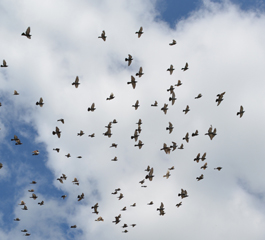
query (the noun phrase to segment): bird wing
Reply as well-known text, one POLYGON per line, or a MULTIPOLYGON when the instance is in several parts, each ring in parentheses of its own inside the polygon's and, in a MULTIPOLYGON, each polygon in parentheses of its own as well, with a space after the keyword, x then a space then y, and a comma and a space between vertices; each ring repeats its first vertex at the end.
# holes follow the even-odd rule
POLYGON ((26 31, 26 35, 29 35, 30 33, 30 27, 28 27, 26 31))

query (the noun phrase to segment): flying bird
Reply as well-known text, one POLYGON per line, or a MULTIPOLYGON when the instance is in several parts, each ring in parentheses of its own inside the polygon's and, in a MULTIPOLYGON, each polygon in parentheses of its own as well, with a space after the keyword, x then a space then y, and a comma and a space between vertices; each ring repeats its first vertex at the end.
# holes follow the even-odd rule
POLYGON ((175 69, 174 70, 173 65, 171 65, 169 66, 171 67, 166 70, 170 72, 170 75, 172 75, 172 74, 175 69))
POLYGON ((95 137, 95 133, 91 134, 87 136, 92 138, 95 137))
POLYGON ((101 216, 99 217, 94 221, 104 221, 104 220, 101 216))
POLYGON ((151 104, 151 106, 156 107, 158 106, 158 104, 156 100, 154 104, 151 104))
POLYGON ((141 140, 140 141, 139 139, 138 144, 133 145, 136 147, 139 147, 140 150, 144 144, 143 144, 141 140))
POLYGON ((34 153, 31 155, 39 155, 39 151, 37 150, 35 150, 31 153, 34 153))
POLYGON ((73 225, 69 228, 77 228, 77 226, 75 225, 73 225))
POLYGON ((197 136, 198 136, 198 130, 196 130, 193 134, 192 132, 192 137, 197 136))
POLYGON ((179 203, 175 205, 178 207, 179 208, 182 204, 182 202, 179 203))
POLYGON ((124 197, 122 193, 121 192, 118 198, 118 200, 120 200, 124 197))
POLYGON ((112 159, 110 160, 112 161, 118 161, 117 157, 116 156, 112 159))
POLYGON ((165 214, 164 210, 164 208, 165 210, 164 205, 162 201, 161 204, 159 208, 157 208, 157 211, 160 211, 160 215, 163 216, 165 214))
POLYGON ((114 94, 112 92, 110 95, 106 100, 111 100, 115 98, 114 94))
POLYGON ((118 144, 114 143, 111 143, 113 144, 109 147, 113 147, 117 148, 118 144))
POLYGON ((149 175, 146 175, 145 179, 149 179, 149 181, 152 181, 153 177, 154 177, 153 172, 154 171, 153 168, 151 168, 148 174, 149 175))
POLYGON ((185 139, 188 144, 189 140, 189 134, 188 131, 183 139, 184 141, 185 139))
POLYGON ((100 212, 97 211, 98 207, 98 203, 95 204, 95 205, 90 208, 95 210, 93 211, 95 212, 91 212, 94 213, 98 214, 100 212))
POLYGON ((172 140, 172 144, 174 144, 169 147, 173 149, 171 150, 174 151, 177 147, 177 146, 176 142, 173 142, 172 140))
POLYGON ((200 157, 200 153, 198 153, 196 157, 195 159, 194 157, 194 161, 196 161, 198 163, 201 158, 200 157))
POLYGON ((166 174, 162 176, 167 178, 165 179, 168 179, 171 174, 170 175, 169 169, 166 174))
POLYGON ((168 108, 168 104, 164 104, 164 105, 161 109, 164 113, 165 115, 167 112, 168 108))
POLYGON ((170 154, 170 150, 171 150, 169 146, 168 148, 166 143, 164 143, 163 146, 164 147, 159 150, 164 150, 166 154, 170 154))
POLYGON ((3 60, 3 65, 2 63, 1 67, 8 67, 8 65, 7 65, 5 60, 3 60))
POLYGON ((206 163, 200 168, 203 169, 205 170, 207 167, 207 163, 206 163))
POLYGON ((64 155, 68 158, 71 157, 70 153, 66 154, 68 155, 64 155))
POLYGON ((172 132, 174 128, 172 123, 170 121, 169 123, 169 127, 166 127, 166 130, 169 130, 169 134, 172 133, 172 132))
POLYGON ((60 129, 56 126, 56 130, 51 133, 54 135, 56 134, 58 137, 59 139, 61 135, 61 133, 60 129))
POLYGON ((133 89, 135 89, 136 85, 137 82, 133 76, 131 76, 131 81, 126 83, 128 84, 132 84, 133 89))
POLYGON ((57 151, 58 154, 60 150, 60 149, 61 148, 55 148, 52 150, 57 151))
POLYGON ((117 224, 120 222, 121 214, 117 215, 119 216, 115 216, 115 221, 111 221, 114 223, 117 224))
POLYGON ((175 98, 175 93, 173 90, 172 95, 169 99, 170 102, 171 100, 172 104, 173 106, 175 102, 175 100, 177 100, 176 96, 175 98))
POLYGON ((135 108, 136 111, 140 105, 139 104, 139 100, 137 100, 135 104, 131 106, 135 108))
POLYGON ((44 201, 42 201, 38 203, 40 206, 44 205, 44 201))
POLYGON ((20 35, 25 36, 29 39, 31 39, 32 34, 31 36, 30 33, 30 28, 29 26, 24 34, 24 32, 20 35))
POLYGON ((136 129, 133 136, 131 136, 131 139, 135 139, 135 143, 138 139, 138 137, 139 135, 137 130, 136 129))
POLYGON ((138 73, 136 73, 136 76, 139 76, 139 79, 144 73, 143 74, 143 69, 144 68, 140 67, 138 73))
POLYGON ((174 85, 177 86, 181 86, 182 84, 181 80, 178 80, 178 83, 174 85))
POLYGON ((95 103, 92 103, 91 107, 88 108, 88 111, 94 112, 92 111, 96 110, 95 105, 95 103))
POLYGON ((186 197, 188 197, 187 190, 181 189, 181 193, 180 193, 177 195, 181 197, 181 199, 182 199, 186 197))
POLYGON ((77 133, 77 136, 81 136, 85 134, 84 133, 81 129, 79 133, 77 133))
POLYGON ((153 205, 153 201, 151 201, 146 205, 153 205))
POLYGON ((64 123, 64 119, 60 119, 56 120, 62 122, 63 125, 64 123))
POLYGON ((172 43, 169 43, 170 46, 176 45, 176 39, 175 41, 173 38, 172 43))
POLYGON ((38 106, 43 107, 44 103, 43 104, 43 99, 42 96, 38 102, 36 102, 36 105, 40 105, 38 106))
POLYGON ((65 199, 67 196, 68 195, 62 195, 61 198, 65 199))
POLYGON ((84 193, 80 194, 82 195, 78 195, 77 199, 78 197, 78 201, 82 201, 80 200, 84 199, 84 193))
POLYGON ((107 36, 105 35, 105 31, 103 30, 101 34, 102 35, 97 38, 102 38, 104 42, 105 41, 106 41, 107 36))
POLYGON ((206 158, 206 152, 202 155, 201 160, 202 161, 204 161, 206 158))
POLYGON ((19 93, 15 90, 14 89, 14 94, 12 95, 19 95, 19 93))
POLYGON ((220 94, 217 94, 217 100, 216 98, 217 105, 218 107, 223 100, 223 97, 226 92, 224 92, 220 94))
POLYGON ((194 98, 197 99, 198 99, 202 97, 202 94, 200 92, 197 96, 197 97, 194 98))
POLYGON ((32 196, 29 198, 33 198, 35 200, 38 198, 35 193, 32 193, 32 196))
POLYGON ((129 54, 128 53, 128 58, 125 58, 125 61, 128 61, 128 66, 130 66, 133 59, 131 55, 129 54))
POLYGON ((196 177, 197 181, 199 181, 203 179, 204 177, 204 175, 202 174, 198 177, 196 177))
POLYGON ((241 104, 240 109, 240 111, 236 113, 238 114, 236 115, 240 115, 240 119, 242 117, 245 111, 243 110, 243 106, 241 104))
POLYGON ((213 169, 216 170, 220 171, 222 168, 223 167, 218 167, 213 169))
POLYGON ((138 34, 138 38, 142 37, 141 36, 144 32, 143 31, 143 27, 140 27, 139 31, 134 33, 137 34, 138 34))
POLYGON ((75 89, 76 87, 77 89, 80 84, 79 81, 79 77, 77 75, 76 78, 74 82, 73 81, 72 85, 75 85, 75 89))
POLYGON ((186 113, 184 114, 186 114, 190 111, 189 106, 190 105, 187 105, 185 110, 182 111, 186 113))
POLYGON ((126 211, 126 206, 122 208, 121 211, 126 211))
POLYGON ((188 63, 186 63, 184 68, 181 68, 181 70, 185 71, 189 69, 188 67, 188 63))

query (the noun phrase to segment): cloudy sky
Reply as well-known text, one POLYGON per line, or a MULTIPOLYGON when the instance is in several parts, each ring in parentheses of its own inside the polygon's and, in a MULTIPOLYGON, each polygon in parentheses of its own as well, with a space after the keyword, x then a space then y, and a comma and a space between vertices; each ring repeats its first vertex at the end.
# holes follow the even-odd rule
POLYGON ((264 136, 265 43, 264 27, 265 23, 264 1, 258 0, 213 1, 135 0, 66 1, 0 0, 1 37, 0 60, 6 59, 8 67, 0 69, 0 147, 2 168, 0 172, 0 240, 24 239, 21 229, 27 229, 33 239, 39 240, 44 239, 150 239, 159 240, 165 238, 220 240, 226 239, 261 240, 265 238, 265 225, 264 136), (139 139, 145 144, 141 149, 135 147, 136 142, 131 138, 140 118, 142 123, 139 139), (177 149, 168 154, 160 150, 165 142, 169 147, 173 141, 184 146, 183 150, 177 149), (145 180, 144 187, 138 182, 145 178, 147 165, 154 168, 154 181, 145 180), (115 118, 118 124, 112 124, 112 138, 103 135, 106 125, 115 118), (169 101, 170 94, 167 90, 173 84, 177 100, 173 106, 169 101), (212 140, 205 135, 211 125, 217 129, 217 134, 212 140), (197 155, 207 152, 206 160, 198 163, 193 160, 197 155), (31 40, 21 35, 29 25, 31 29, 31 40), (223 102, 217 107, 216 95, 224 92, 223 102), (120 200, 113 193, 116 188, 120 188, 124 198, 120 200), (182 188, 187 190, 189 197, 182 199, 178 196, 182 188), (157 209, 164 202, 165 216, 159 216, 157 209), (61 130, 61 139, 51 134, 57 126, 61 130), (10 139, 18 135, 23 145, 16 145, 10 139), (135 90, 128 83, 133 75, 137 82, 135 90), (241 119, 236 114, 242 105, 246 111, 241 119), (79 88, 71 86, 77 75, 80 80, 79 88), (144 33, 139 39, 135 33, 142 25, 144 33), (43 108, 35 105, 41 96, 45 102, 43 108), (130 66, 123 60, 132 54, 133 60, 130 66), (104 29, 107 37, 106 42, 98 38, 104 29), (140 79, 134 75, 143 67, 144 74, 140 79), (57 179, 65 173, 67 178, 62 185, 57 179), (21 210, 22 206, 18 205, 23 199, 29 211, 21 210), (91 208, 96 202, 99 206, 97 216, 91 208), (172 165, 171 176, 167 179, 163 176, 172 165), (174 127, 172 134, 166 130, 170 121, 174 127), (86 110, 94 102, 96 109, 93 113, 86 110), (34 189, 37 199, 33 200, 28 189, 34 189), (120 213, 121 221, 116 225, 112 222, 120 213), (172 63, 175 69, 171 76, 167 70, 172 63), (165 115, 160 109, 168 103, 168 111, 165 115), (112 101, 105 101, 112 92, 116 96, 112 101), (138 99, 140 106, 137 111, 132 107, 138 99), (190 136, 189 144, 183 139, 187 132, 190 136), (84 193, 84 200, 76 201, 80 193, 84 193), (181 71, 187 61, 190 68, 186 71, 181 71), (191 108, 186 115, 183 111, 187 105, 191 108), (39 150, 40 155, 32 156, 33 150, 39 150), (199 182, 195 179, 202 174, 205 178, 199 182), (79 180, 79 186, 73 184, 74 177, 79 180), (200 168, 206 161, 208 166, 206 170, 200 168), (100 216, 104 218, 103 222, 94 221, 100 216), (169 46, 173 39, 177 41, 177 45, 169 46), (183 83, 180 87, 174 86, 179 80, 183 83), (85 132, 83 136, 77 136, 81 129, 85 132), (110 148, 112 143, 118 144, 118 148, 110 148), (156 100, 159 107, 150 107, 156 100), (200 132, 198 136, 190 137, 196 131, 200 132), (178 209, 175 205, 182 201, 182 205, 178 209), (213 169, 217 167, 222 167, 221 172, 213 169), (202 98, 194 99, 201 92, 202 98), (60 148, 59 154, 52 148, 60 148), (95 138, 87 137, 94 132, 95 138), (43 207, 37 204, 44 200, 43 207), (58 122, 62 117, 66 123, 58 122), (15 89, 20 95, 13 95, 15 89), (118 161, 110 161, 116 156, 118 161), (121 228, 126 223, 129 228, 121 228), (13 220, 20 217, 19 223, 13 220), (75 230, 69 227, 76 224, 75 230), (155 204, 147 205, 151 200, 155 204), (126 205, 127 211, 121 211, 126 205), (71 158, 65 157, 70 152, 71 158), (29 184, 34 180, 36 185, 29 184))

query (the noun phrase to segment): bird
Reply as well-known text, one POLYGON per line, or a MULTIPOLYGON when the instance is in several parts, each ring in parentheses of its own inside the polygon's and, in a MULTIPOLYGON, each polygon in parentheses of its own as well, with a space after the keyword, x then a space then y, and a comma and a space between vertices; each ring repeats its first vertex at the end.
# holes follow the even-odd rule
POLYGON ((83 199, 84 199, 84 193, 82 193, 82 194, 77 196, 79 202, 80 201, 83 199))
POLYGON ((189 134, 188 131, 183 139, 184 141, 185 139, 188 144, 189 140, 189 134))
POLYGON ((13 139, 10 140, 13 141, 18 141, 19 139, 15 134, 13 139))
POLYGON ((139 100, 137 100, 135 104, 131 106, 135 108, 136 111, 140 105, 139 104, 139 100))
POLYGON ((126 211, 126 206, 122 208, 121 211, 126 211))
POLYGON ((138 182, 141 184, 142 184, 146 181, 145 180, 145 179, 142 180, 138 182))
POLYGON ((112 159, 110 160, 112 161, 118 161, 117 157, 116 156, 112 159))
POLYGON ((172 43, 169 43, 170 46, 176 45, 176 39, 175 41, 173 38, 172 43))
POLYGON ((118 198, 118 200, 120 200, 124 197, 122 193, 121 192, 118 198))
POLYGON ((206 152, 202 155, 201 160, 202 161, 204 161, 206 158, 206 152))
POLYGON ((192 132, 192 137, 197 136, 198 136, 198 130, 196 130, 193 134, 192 132))
POLYGON ((167 178, 165 179, 168 179, 170 175, 169 169, 166 174, 162 176, 165 177, 167 178))
POLYGON ((138 32, 135 32, 135 34, 138 34, 138 38, 142 37, 141 36, 144 32, 143 31, 143 27, 141 26, 138 32))
POLYGON ((60 119, 56 120, 62 122, 63 125, 64 123, 64 119, 60 119))
POLYGON ((34 192, 34 189, 30 189, 30 190, 27 191, 29 192, 34 192))
POLYGON ((223 167, 218 167, 213 169, 216 170, 220 171, 222 168, 223 167))
POLYGON ((144 73, 143 74, 143 69, 144 68, 140 67, 138 73, 136 73, 136 76, 139 76, 139 79, 144 73))
POLYGON ((181 146, 177 149, 184 149, 184 145, 182 143, 181 146))
POLYGON ((78 182, 77 178, 74 178, 73 182, 72 180, 73 184, 79 185, 79 180, 78 182))
POLYGON ((131 204, 133 205, 129 205, 132 207, 136 207, 136 203, 131 204))
POLYGON ((92 138, 95 137, 95 133, 91 134, 87 136, 92 138))
POLYGON ((69 227, 71 228, 76 228, 77 226, 76 225, 72 225, 72 226, 69 227))
POLYGON ((101 216, 99 217, 94 221, 104 221, 104 220, 101 216))
POLYGON ((65 180, 67 179, 67 176, 64 174, 61 175, 63 176, 59 177, 65 180))
POLYGON ((107 36, 105 35, 105 31, 103 30, 101 34, 102 35, 97 38, 102 38, 104 42, 105 41, 106 41, 107 36))
POLYGON ((126 83, 128 84, 132 84, 133 89, 135 89, 137 81, 135 79, 131 74, 131 81, 126 83))
POLYGON ((37 184, 37 182, 35 181, 33 181, 29 184, 37 184))
POLYGON ((57 178, 58 181, 63 184, 63 182, 62 178, 57 178))
POLYGON ((0 169, 2 169, 3 165, 4 164, 0 163, 0 169))
POLYGON ((121 227, 124 228, 128 227, 128 225, 124 223, 125 224, 121 227))
POLYGON ((117 191, 112 192, 114 193, 110 193, 114 195, 117 194, 117 191))
POLYGON ((140 187, 146 188, 148 186, 144 185, 140 187))
POLYGON ((160 215, 164 216, 163 215, 165 214, 164 210, 164 208, 165 210, 164 205, 162 201, 161 204, 159 208, 157 208, 157 211, 160 211, 160 215))
POLYGON ((132 227, 135 227, 137 225, 135 224, 131 224, 132 227))
POLYGON ((88 108, 88 112, 89 111, 93 112, 96 108, 95 107, 95 103, 92 103, 91 107, 88 108))
POLYGON ((170 167, 172 168, 168 168, 168 170, 174 170, 174 166, 170 167))
POLYGON ((209 136, 211 140, 217 135, 216 131, 217 131, 215 127, 214 131, 210 132, 209 135, 209 136))
POLYGON ((117 191, 117 192, 121 190, 122 189, 118 188, 114 190, 117 191))
POLYGON ((242 117, 245 111, 243 110, 243 106, 241 104, 240 109, 240 111, 236 113, 238 114, 236 115, 240 115, 240 119, 242 117))
POLYGON ((114 143, 111 143, 113 144, 109 147, 113 147, 117 148, 118 144, 114 143))
POLYGON ((55 148, 52 150, 57 151, 58 154, 60 150, 60 149, 61 148, 55 148))
POLYGON ((174 144, 169 147, 173 149, 171 150, 174 151, 177 147, 177 146, 176 142, 173 142, 172 140, 172 144, 174 144))
POLYGON ((43 99, 42 96, 38 102, 36 102, 36 105, 40 105, 38 106, 43 107, 44 103, 43 104, 43 99))
POLYGON ((20 35, 25 36, 29 39, 31 39, 32 34, 31 36, 30 33, 30 28, 29 26, 24 34, 24 32, 20 35))
POLYGON ((29 230, 25 229, 23 230, 20 231, 22 232, 27 232, 29 230))
POLYGON ((138 132, 140 134, 142 130, 140 125, 139 124, 137 129, 136 129, 138 132))
POLYGON ((56 126, 56 130, 51 133, 54 135, 56 134, 58 137, 59 139, 61 135, 61 133, 60 129, 56 126))
POLYGON ((197 99, 198 99, 202 97, 202 94, 200 92, 197 96, 197 97, 194 98, 197 99))
POLYGON ((194 157, 194 161, 196 161, 198 163, 200 159, 200 153, 198 153, 196 157, 195 159, 194 157))
POLYGON ((173 129, 174 128, 172 123, 170 121, 169 123, 169 127, 166 127, 166 130, 169 130, 169 134, 172 133, 173 129))
POLYGON ((14 94, 12 95, 19 95, 19 93, 15 90, 14 89, 14 94))
POLYGON ((147 203, 147 205, 153 205, 153 201, 149 201, 151 202, 147 203))
POLYGON ((31 155, 39 155, 39 151, 37 150, 35 150, 31 153, 34 153, 31 155))
POLYGON ((95 212, 91 212, 94 213, 98 214, 100 212, 97 211, 98 205, 98 203, 95 204, 95 205, 90 208, 95 210, 93 211, 95 212))
POLYGON ((182 199, 186 197, 188 197, 187 190, 181 189, 181 193, 180 193, 177 195, 181 197, 181 199, 182 199))
POLYGON ((73 81, 72 85, 75 85, 75 89, 76 87, 77 89, 80 84, 79 81, 79 77, 77 75, 76 78, 74 82, 73 81))
POLYGON ((174 85, 177 86, 181 86, 182 85, 181 80, 178 80, 178 83, 174 85))
POLYGON ((187 61, 184 68, 181 68, 181 70, 185 71, 189 69, 188 66, 188 64, 187 61))
POLYGON ((223 100, 223 97, 226 92, 224 92, 220 94, 217 94, 217 100, 216 98, 217 105, 218 107, 223 100))
POLYGON ((127 233, 128 232, 127 228, 126 230, 122 231, 123 233, 127 233))
POLYGON ((179 207, 183 204, 182 203, 182 202, 179 203, 175 205, 178 207, 179 207))
POLYGON ((128 53, 128 58, 125 58, 125 61, 128 61, 128 66, 130 66, 133 59, 131 55, 129 54, 128 53))
POLYGON ((110 95, 106 100, 111 100, 115 98, 114 94, 112 92, 110 95))
POLYGON ((149 175, 146 175, 145 179, 149 179, 149 181, 152 181, 153 177, 154 177, 153 172, 154 171, 153 168, 151 168, 148 174, 149 175))
POLYGON ((108 122, 110 123, 106 126, 105 127, 109 129, 112 128, 112 122, 108 122))
POLYGON ((62 195, 61 198, 65 199, 67 196, 68 195, 62 195))
POLYGON ((175 89, 172 84, 169 89, 166 90, 171 92, 170 93, 171 95, 174 91, 173 90, 175 89))
POLYGON ((138 146, 140 150, 144 144, 143 144, 141 140, 140 141, 139 139, 138 144, 133 145, 136 147, 138 146))
POLYGON ((163 107, 161 109, 164 113, 165 115, 167 112, 168 108, 168 104, 165 103, 163 107))
POLYGON ((199 181, 203 179, 204 177, 204 175, 202 174, 198 177, 196 177, 197 181, 199 181))
POLYGON ((71 157, 70 153, 66 154, 68 155, 64 155, 68 158, 71 157))
POLYGON ((23 235, 25 236, 30 236, 31 234, 30 233, 26 233, 26 234, 23 235))
POLYGON ((138 139, 138 137, 139 135, 137 130, 136 129, 133 136, 131 136, 131 139, 135 139, 135 143, 138 139))
POLYGON ((118 123, 116 119, 115 119, 111 122, 114 124, 118 123))
POLYGON ((35 193, 32 193, 32 196, 29 198, 33 198, 35 200, 38 198, 35 193))
POLYGON ((7 65, 5 60, 3 60, 3 65, 2 63, 1 67, 8 67, 8 65, 7 65))
POLYGON ((77 133, 77 136, 81 136, 85 134, 84 133, 81 129, 79 133, 77 133))
POLYGON ((139 127, 142 123, 142 120, 140 118, 136 124, 138 124, 139 127))
POLYGON ((18 139, 15 144, 16 145, 21 145, 23 143, 19 140, 21 139, 18 139))
POLYGON ((146 169, 143 171, 145 171, 149 172, 151 168, 150 168, 149 164, 146 169))
POLYGON ((177 100, 176 96, 175 98, 175 93, 173 90, 172 95, 173 96, 169 97, 169 101, 173 102, 172 103, 173 106, 175 102, 175 100, 177 100))
POLYGON ((169 66, 171 67, 166 70, 170 72, 170 75, 172 75, 172 74, 175 69, 174 70, 173 65, 171 65, 169 66))
POLYGON ((151 104, 151 106, 156 107, 158 106, 158 104, 156 100, 154 104, 151 104))
POLYGON ((83 157, 81 156, 77 156, 78 159, 79 157, 79 159, 83 157))
POLYGON ((42 201, 38 203, 40 206, 44 205, 44 201, 42 201))
POLYGON ((108 130, 104 133, 102 134, 109 137, 110 138, 112 134, 111 131, 111 129, 109 127, 108 130))
POLYGON ((22 200, 20 204, 17 205, 25 205, 25 202, 23 201, 22 200))
POLYGON ((20 219, 19 218, 15 218, 14 221, 20 221, 20 219))
POLYGON ((168 148, 166 143, 164 143, 163 146, 164 147, 159 150, 164 150, 166 154, 170 154, 170 150, 171 150, 169 146, 168 148))
POLYGON ((185 110, 182 111, 186 113, 184 114, 186 114, 190 111, 189 106, 190 105, 187 105, 185 110))
POLYGON ((115 221, 111 221, 114 223, 117 224, 120 222, 121 214, 117 215, 119 216, 115 216, 115 221))
POLYGON ((203 169, 205 170, 207 167, 207 163, 206 163, 200 168, 203 169))

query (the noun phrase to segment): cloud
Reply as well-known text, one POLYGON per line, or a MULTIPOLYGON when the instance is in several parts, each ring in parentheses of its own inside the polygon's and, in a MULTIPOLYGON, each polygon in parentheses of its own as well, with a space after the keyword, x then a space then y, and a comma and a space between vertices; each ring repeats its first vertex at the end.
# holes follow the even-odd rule
POLYGON ((7 231, 0 231, 3 239, 22 238, 21 229, 27 227, 35 239, 67 239, 108 238, 124 239, 122 225, 136 223, 136 228, 129 227, 126 237, 133 239, 145 237, 156 239, 174 236, 190 239, 198 237, 206 239, 230 237, 245 239, 264 239, 264 212, 263 149, 262 135, 264 72, 264 49, 263 38, 264 14, 253 11, 243 11, 229 2, 219 3, 204 1, 201 7, 186 18, 179 21, 173 29, 160 20, 153 1, 116 2, 102 1, 91 3, 84 1, 73 3, 60 1, 37 4, 33 1, 17 4, 5 1, 0 20, 8 23, 0 27, 4 35, 0 49, 9 67, 0 71, 0 82, 3 95, 0 121, 2 130, 5 134, 5 145, 11 150, 1 149, 6 155, 8 150, 22 157, 14 163, 5 161, 6 171, 12 170, 12 174, 18 174, 19 181, 16 185, 20 192, 14 198, 13 216, 22 218, 20 223, 9 223, 7 231), (141 150, 134 146, 137 142, 130 138, 134 134, 139 118, 143 123, 139 138, 145 144, 141 150), (168 100, 170 95, 166 90, 180 79, 184 85, 175 88, 177 100, 173 107, 168 100), (184 150, 176 150, 168 154, 160 150, 165 142, 169 146, 173 141, 184 144, 184 150), (138 182, 145 178, 147 165, 154 167, 154 181, 145 180, 146 189, 138 182), (35 202, 27 191, 30 187, 29 182, 36 179, 38 183, 35 188, 38 198, 35 202), (205 163, 192 161, 199 154, 206 152, 207 170, 199 169, 205 163), (9 141, 15 133, 25 141, 22 146, 12 146, 9 141), (116 118, 119 123, 111 125, 112 138, 103 135, 109 122, 116 118), (217 129, 217 135, 212 141, 205 134, 210 126, 217 129), (23 212, 17 204, 23 199, 27 202, 29 210, 23 212), (31 26, 32 40, 19 35, 31 26), (168 180, 162 177, 170 166, 176 166, 168 180), (113 194, 115 188, 121 188, 124 198, 120 200, 113 194), (135 90, 128 84, 132 74, 136 77, 137 83, 135 90), (216 94, 226 92, 220 105, 216 106, 216 94), (187 190, 189 197, 181 200, 178 194, 182 188, 187 190), (92 214, 91 206, 98 202, 100 215, 92 214), (166 215, 160 217, 157 209, 163 201, 166 215), (246 112, 241 120, 236 114, 242 104, 246 112), (124 60, 130 53, 134 60, 129 68, 124 60), (61 139, 51 134, 57 126, 61 130, 61 139), (77 89, 71 85, 77 75, 81 81, 77 89), (166 130, 169 120, 175 128, 170 135, 166 130), (119 225, 111 223, 120 212, 122 216, 119 225), (139 39, 135 33, 143 25, 144 34, 139 39), (68 176, 62 185, 57 179, 63 173, 68 176), (107 40, 98 39, 102 30, 106 31, 107 40), (167 115, 160 110, 165 103, 169 104, 167 115), (93 113, 86 110, 94 101, 96 109, 93 113), (176 70, 171 76, 167 71, 171 63, 176 70), (144 74, 140 79, 135 75, 142 66, 144 74), (31 156, 31 151, 41 148, 39 156, 31 156), (42 97, 45 105, 41 108, 35 104, 42 97), (182 139, 188 131, 190 136, 189 144, 182 139), (138 99, 140 106, 136 111, 132 106, 138 99), (78 202, 76 196, 85 193, 85 198, 78 202), (80 181, 79 187, 71 182, 75 177, 80 181), (116 98, 110 101, 105 100, 113 92, 116 98), (168 46, 172 39, 176 39, 178 45, 168 46), (36 203, 43 198, 46 205, 40 206, 36 203), (187 61, 190 70, 181 71, 187 61), (190 137, 197 128, 200 136, 190 137), (190 105, 190 112, 185 115, 183 110, 190 105), (82 129, 86 135, 80 137, 76 135, 82 129), (94 221, 99 216, 103 216, 104 222, 94 221), (203 173, 205 178, 201 181, 195 179, 203 173), (14 89, 19 92, 20 96, 12 96, 14 89), (159 107, 150 107, 156 99, 159 107), (118 143, 118 148, 110 148, 112 143, 118 143), (219 172, 213 169, 219 166, 224 168, 219 172), (201 99, 194 99, 199 93, 203 95, 201 99), (59 153, 51 150, 57 147, 61 149, 59 153), (59 118, 64 118, 65 124, 58 122, 59 118), (68 194, 65 200, 61 199, 62 194, 68 194), (175 205, 181 201, 182 205, 179 209, 175 205), (118 162, 110 161, 117 155, 118 162), (155 202, 151 207, 146 204, 151 201, 155 202), (78 229, 69 229, 75 223, 78 229), (95 138, 87 137, 95 132, 95 138), (69 152, 72 158, 65 158, 69 152), (136 201, 137 207, 130 207, 136 201), (120 211, 126 205, 127 211, 120 211))

